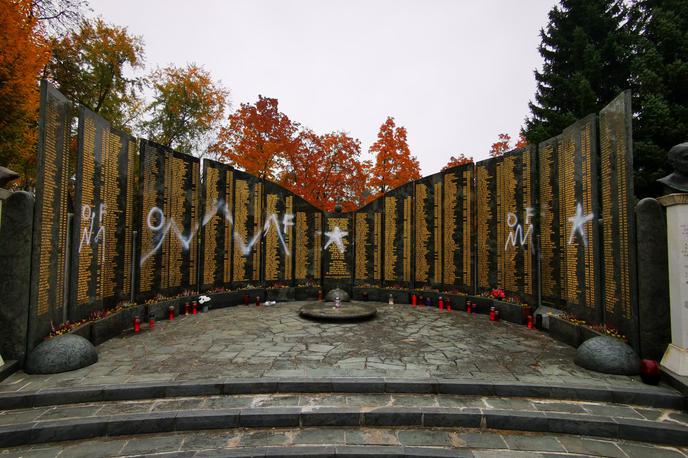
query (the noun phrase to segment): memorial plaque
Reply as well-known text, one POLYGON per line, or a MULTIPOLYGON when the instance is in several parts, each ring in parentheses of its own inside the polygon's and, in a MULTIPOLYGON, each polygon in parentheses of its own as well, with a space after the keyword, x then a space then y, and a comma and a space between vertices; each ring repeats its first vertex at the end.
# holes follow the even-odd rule
POLYGON ((234 205, 233 282, 237 286, 258 285, 261 281, 261 241, 264 223, 262 206, 263 198, 263 184, 260 179, 242 171, 234 170, 234 205))
POLYGON ((323 241, 323 286, 326 292, 337 287, 350 291, 352 282, 353 252, 352 248, 353 229, 352 231, 353 219, 352 214, 326 214, 325 219, 325 227, 323 241))
POLYGON ((219 287, 231 288, 231 273, 233 218, 232 214, 234 183, 234 172, 232 167, 212 160, 204 159, 203 164, 203 183, 201 203, 200 209, 203 209, 199 263, 201 286, 201 291, 219 287))
POLYGON ((442 232, 443 240, 443 289, 453 290, 455 289, 467 293, 472 292, 473 284, 473 236, 474 232, 473 203, 473 183, 474 171, 472 163, 443 171, 443 219, 444 223, 442 232))
POLYGON ((196 290, 198 285, 198 233, 200 229, 199 194, 200 166, 198 158, 171 150, 171 149, 147 140, 140 140, 141 167, 140 174, 142 199, 140 236, 139 293, 146 298, 158 293, 168 296, 179 294, 186 290, 196 290))
POLYGON ((321 211, 303 199, 297 196, 293 196, 295 217, 294 222, 294 277, 296 286, 314 286, 321 277, 321 269, 323 229, 323 216, 321 211))
POLYGON ((556 306, 560 304, 562 278, 561 273, 561 257, 560 259, 562 234, 566 232, 566 227, 559 227, 559 181, 558 152, 560 137, 555 137, 539 144, 538 150, 539 158, 539 198, 540 260, 541 295, 544 300, 553 302, 556 306))
POLYGON ((71 112, 72 106, 66 98, 46 82, 41 81, 41 92, 37 165, 36 198, 34 210, 34 218, 32 250, 32 277, 28 343, 31 349, 49 333, 51 324, 63 323, 63 309, 67 303, 66 266, 68 231, 68 189, 70 173, 69 151, 72 117, 71 112))
POLYGON ((108 122, 88 109, 81 107, 79 119, 79 138, 75 192, 71 273, 71 295, 73 308, 69 318, 76 320, 86 317, 91 311, 114 305, 119 301, 130 299, 133 269, 132 258, 134 219, 136 149, 135 139, 128 134, 112 128, 108 122))
POLYGON ((413 276, 414 252, 413 247, 414 233, 413 218, 414 206, 414 183, 407 183, 387 193, 384 197, 383 238, 383 285, 388 286, 406 288, 411 288, 413 284, 413 276))
POLYGON ((501 282, 502 278, 499 274, 499 262, 503 252, 503 245, 501 254, 498 244, 499 236, 503 229, 501 215, 498 206, 499 201, 497 169, 503 159, 499 157, 477 162, 476 167, 476 255, 477 269, 476 267, 477 284, 478 290, 485 290, 497 287, 502 287, 501 282))
POLYGON ((291 284, 293 278, 294 218, 294 199, 291 192, 271 182, 264 182, 264 212, 265 221, 263 226, 264 248, 264 257, 263 261, 264 271, 264 281, 268 286, 279 282, 283 285, 291 284))
POLYGON ((597 139, 596 115, 590 115, 569 127, 559 136, 540 145, 541 242, 542 246, 543 298, 565 307, 578 316, 592 322, 600 322, 601 316, 598 306, 600 301, 599 290, 599 256, 597 180, 597 139))
POLYGON ((633 191, 631 92, 626 90, 599 113, 601 206, 603 246, 601 255, 603 262, 602 280, 605 322, 619 329, 637 345, 637 316, 636 277, 635 202, 633 191))
POLYGON ((415 272, 414 287, 419 288, 426 286, 438 287, 442 285, 443 263, 443 238, 442 234, 443 228, 443 194, 442 190, 443 180, 442 174, 440 173, 415 181, 415 272))
POLYGON ((354 285, 373 285, 380 286, 382 277, 382 262, 383 258, 382 249, 382 239, 383 199, 377 199, 355 212, 355 239, 354 268, 355 274, 354 285))

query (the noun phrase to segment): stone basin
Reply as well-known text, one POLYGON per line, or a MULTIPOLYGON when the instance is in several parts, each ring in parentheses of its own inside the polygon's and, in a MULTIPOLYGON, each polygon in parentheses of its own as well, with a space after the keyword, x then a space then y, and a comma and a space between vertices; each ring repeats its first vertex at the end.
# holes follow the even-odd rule
POLYGON ((375 306, 368 303, 353 301, 351 302, 343 302, 339 308, 336 308, 334 302, 315 302, 304 305, 299 311, 300 316, 314 320, 325 321, 360 321, 370 319, 376 315, 377 311, 375 306))

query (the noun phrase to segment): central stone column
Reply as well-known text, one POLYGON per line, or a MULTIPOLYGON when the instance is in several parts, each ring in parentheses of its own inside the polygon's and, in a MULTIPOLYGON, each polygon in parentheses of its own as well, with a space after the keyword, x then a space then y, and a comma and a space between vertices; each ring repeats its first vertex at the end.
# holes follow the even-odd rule
POLYGON ((672 342, 669 345, 661 362, 662 366, 680 376, 688 376, 688 193, 666 195, 657 199, 667 209, 667 236, 670 308, 672 342))

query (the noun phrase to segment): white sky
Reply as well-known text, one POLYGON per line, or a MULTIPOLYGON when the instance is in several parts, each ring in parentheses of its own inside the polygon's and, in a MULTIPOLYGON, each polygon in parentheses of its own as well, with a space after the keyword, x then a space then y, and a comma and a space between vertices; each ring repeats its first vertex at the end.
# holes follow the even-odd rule
POLYGON ((534 70, 542 65, 537 49, 540 29, 547 24, 547 13, 557 2, 553 0, 432 0, 428 1, 376 0, 223 1, 219 0, 89 0, 95 14, 144 38, 148 68, 193 62, 206 68, 230 90, 233 109, 243 102, 255 102, 259 94, 279 99, 280 109, 292 119, 321 133, 342 129, 361 141, 365 157, 387 115, 395 116, 397 124, 407 128, 411 152, 420 160, 423 176, 439 171, 452 155, 463 153, 478 160, 484 158, 500 132, 508 132, 515 141, 535 91, 534 70))

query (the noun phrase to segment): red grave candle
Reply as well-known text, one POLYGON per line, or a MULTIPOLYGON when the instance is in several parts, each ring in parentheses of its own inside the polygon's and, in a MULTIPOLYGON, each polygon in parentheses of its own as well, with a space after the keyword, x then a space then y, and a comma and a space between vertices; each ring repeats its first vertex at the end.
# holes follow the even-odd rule
POLYGON ((168 319, 170 320, 174 320, 175 316, 175 307, 171 305, 168 309, 168 319))
POLYGON ((444 302, 442 297, 440 296, 438 299, 438 307, 440 311, 444 310, 444 302))
POLYGON ((490 307, 490 310, 489 315, 490 321, 495 321, 495 307, 490 307))
POLYGON ((452 311, 452 307, 450 299, 448 299, 446 304, 446 308, 448 312, 451 312, 452 311))
POLYGON ((195 315, 197 314, 198 301, 193 301, 192 304, 192 314, 195 315))
POLYGON ((149 328, 150 330, 154 329, 155 323, 155 316, 154 314, 150 314, 149 317, 149 328))
POLYGON ((260 296, 256 296, 255 300, 256 304, 256 306, 260 306, 261 304, 260 300, 260 296))
POLYGON ((141 321, 139 317, 137 316, 135 316, 133 320, 133 326, 135 334, 140 332, 140 327, 141 321))
POLYGON ((417 303, 417 298, 416 294, 412 294, 411 299, 411 303, 412 307, 416 307, 417 303))
POLYGON ((472 305, 470 301, 467 301, 466 304, 466 312, 469 314, 473 313, 472 312, 472 305))
POLYGON ((189 314, 190 305, 189 302, 186 302, 184 306, 184 314, 187 315, 189 314))
POLYGON ((527 325, 528 329, 532 329, 533 327, 533 317, 532 315, 528 315, 527 320, 527 325))

